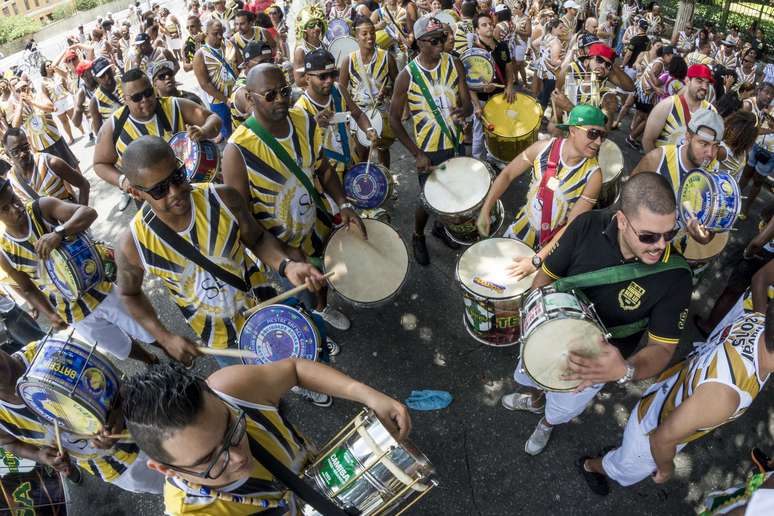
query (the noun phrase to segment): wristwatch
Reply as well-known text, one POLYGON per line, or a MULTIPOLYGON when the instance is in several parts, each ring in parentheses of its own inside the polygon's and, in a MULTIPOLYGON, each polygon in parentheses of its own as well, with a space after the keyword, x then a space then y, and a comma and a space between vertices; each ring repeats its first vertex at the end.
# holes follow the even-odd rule
POLYGON ((281 262, 278 268, 278 273, 282 278, 286 278, 286 269, 287 265, 293 261, 289 258, 284 258, 281 262))
POLYGON ((64 226, 60 224, 61 225, 59 225, 55 227, 53 232, 63 238, 64 238, 68 235, 66 235, 66 231, 64 226))
POLYGON ((345 202, 340 205, 340 210, 349 209, 354 210, 354 206, 349 202, 345 202))
POLYGON ((628 362, 626 362, 626 371, 624 375, 619 379, 615 382, 619 385, 623 385, 629 382, 633 379, 635 372, 635 367, 628 362))
POLYGON ((539 254, 536 254, 532 257, 531 261, 532 265, 536 268, 534 269, 540 269, 542 265, 543 261, 539 254))

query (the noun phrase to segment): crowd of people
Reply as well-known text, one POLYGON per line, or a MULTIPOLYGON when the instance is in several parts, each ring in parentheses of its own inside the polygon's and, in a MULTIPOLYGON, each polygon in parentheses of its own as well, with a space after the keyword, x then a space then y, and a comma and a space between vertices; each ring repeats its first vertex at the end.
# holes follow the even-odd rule
MULTIPOLYGON (((686 444, 743 415, 774 370, 774 215, 768 192, 774 170, 774 70, 761 27, 732 27, 724 35, 710 22, 669 29, 659 5, 629 0, 532 0, 397 0, 261 2, 188 0, 180 13, 155 4, 145 12, 138 1, 120 21, 108 13, 89 33, 81 25, 62 52, 42 62, 38 71, 8 70, 0 81, 0 223, 0 266, 7 287, 0 300, 6 342, 0 352, 0 445, 14 454, 48 466, 77 483, 83 471, 131 492, 163 493, 167 514, 286 514, 309 504, 322 514, 340 514, 344 507, 319 499, 282 475, 305 471, 314 449, 277 408, 288 391, 324 408, 337 396, 368 406, 400 442, 412 426, 406 406, 323 363, 342 350, 325 329, 348 330, 351 320, 330 304, 326 245, 341 227, 378 245, 370 220, 389 224, 389 206, 360 191, 381 170, 389 192, 391 148, 396 139, 413 156, 418 184, 410 249, 418 265, 431 264, 424 231, 432 216, 431 234, 454 252, 496 235, 504 216, 497 211, 508 188, 526 172, 529 189, 503 234, 528 250, 474 279, 486 304, 483 334, 501 327, 495 295, 521 282, 515 327, 522 335, 522 354, 513 376, 520 389, 501 398, 504 409, 541 415, 523 450, 532 456, 544 451, 555 428, 580 415, 602 389, 649 379, 652 383, 633 407, 619 447, 575 462, 592 493, 608 495, 610 479, 626 487, 650 477, 659 484, 673 477, 675 456, 686 444), (41 314, 57 333, 75 329, 78 341, 118 359, 143 362, 143 371, 121 380, 121 393, 98 434, 83 437, 42 417, 18 388, 53 338, 35 322, 41 314), (246 366, 238 354, 249 318, 269 300, 297 308, 320 340, 319 354, 246 366), (554 301, 600 330, 593 354, 572 345, 578 335, 561 329, 544 345, 570 343, 554 368, 571 388, 554 387, 538 376, 526 351, 534 326, 567 317, 550 309, 554 301), (692 293, 705 268, 723 253, 734 226, 751 217, 760 219, 755 236, 731 262, 730 279, 706 316, 687 320, 692 293), (88 235, 99 214, 89 206, 93 188, 71 148, 77 132, 86 139, 97 180, 117 189, 118 210, 137 210, 115 242, 99 242, 88 235), (158 278, 198 339, 176 334, 161 317, 142 286, 148 277, 158 278), (96 280, 69 291, 61 267, 86 284, 90 272, 75 254, 51 267, 72 242, 80 242, 101 265, 96 280), (618 147, 607 137, 616 130, 641 158, 635 168, 608 176, 605 168, 618 147), (474 195, 473 171, 481 169, 487 179, 473 215, 454 217, 453 202, 474 195), (691 323, 706 339, 678 362, 677 345, 691 323), (193 360, 212 352, 219 369, 205 380, 190 371, 193 360), (192 91, 180 90, 177 77, 188 72, 196 79, 192 91), (452 199, 439 208, 431 193, 447 189, 452 199), (293 288, 296 296, 281 302, 274 296, 293 288)), ((741 496, 710 496, 706 508, 709 515, 749 505, 747 514, 766 514, 774 504, 770 463, 759 450, 753 455, 762 472, 741 496)), ((255 336, 271 344, 273 326, 255 336)), ((476 320, 466 297, 466 320, 476 320)))

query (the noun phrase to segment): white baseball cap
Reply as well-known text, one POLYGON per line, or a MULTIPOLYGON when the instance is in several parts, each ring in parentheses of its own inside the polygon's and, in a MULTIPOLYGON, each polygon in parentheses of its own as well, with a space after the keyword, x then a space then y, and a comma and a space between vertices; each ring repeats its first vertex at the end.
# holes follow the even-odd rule
POLYGON ((566 9, 570 9, 570 8, 578 10, 580 9, 580 5, 576 2, 573 0, 567 0, 562 6, 566 9))

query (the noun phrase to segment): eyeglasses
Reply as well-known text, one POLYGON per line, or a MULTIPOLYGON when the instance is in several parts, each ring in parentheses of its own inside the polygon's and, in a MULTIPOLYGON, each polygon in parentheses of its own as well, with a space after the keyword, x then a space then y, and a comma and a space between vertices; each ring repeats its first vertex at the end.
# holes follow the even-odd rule
POLYGON ((602 130, 596 129, 590 129, 580 126, 575 126, 579 129, 585 132, 588 139, 592 141, 599 139, 601 140, 605 140, 607 136, 607 132, 602 130))
POLYGON ((153 199, 158 200, 162 199, 168 194, 169 190, 172 185, 177 186, 187 183, 188 179, 184 163, 179 158, 177 161, 177 168, 172 171, 167 178, 157 183, 151 187, 147 188, 136 185, 133 185, 136 189, 150 195, 153 199))
POLYGON ((442 33, 444 34, 428 39, 421 39, 418 41, 422 41, 427 43, 431 45, 431 46, 435 46, 442 43, 446 43, 448 35, 446 33, 442 33))
POLYGON ((23 153, 28 153, 30 150, 30 145, 27 143, 23 143, 23 144, 19 146, 12 149, 8 149, 7 151, 9 155, 13 157, 17 157, 19 156, 23 153))
POLYGON ((154 95, 154 91, 152 87, 150 87, 142 91, 129 96, 127 98, 136 103, 141 101, 144 98, 149 98, 154 95))
POLYGON ((665 233, 657 233, 645 231, 641 232, 637 230, 626 215, 626 214, 622 212, 629 225, 642 244, 656 244, 662 237, 666 243, 667 243, 674 239, 679 231, 679 228, 675 228, 665 233))
POLYGON ((271 103, 276 99, 278 94, 284 98, 287 98, 291 96, 292 90, 292 86, 285 86, 270 90, 266 92, 262 93, 250 90, 247 91, 263 98, 267 102, 271 103))
POLYGON ((339 76, 339 72, 338 70, 334 70, 332 71, 316 74, 307 74, 315 77, 322 81, 323 81, 330 79, 334 79, 334 80, 339 76))
POLYGON ((227 425, 231 425, 232 417, 236 416, 236 420, 233 426, 228 426, 219 450, 204 472, 193 471, 189 469, 169 464, 161 463, 179 472, 200 478, 214 480, 220 477, 226 469, 230 461, 230 449, 239 445, 246 433, 246 415, 244 411, 229 404, 228 406, 229 412, 227 419, 227 425))
POLYGON ((607 69, 611 69, 613 64, 609 62, 602 58, 598 56, 595 57, 595 62, 598 64, 604 64, 607 69))

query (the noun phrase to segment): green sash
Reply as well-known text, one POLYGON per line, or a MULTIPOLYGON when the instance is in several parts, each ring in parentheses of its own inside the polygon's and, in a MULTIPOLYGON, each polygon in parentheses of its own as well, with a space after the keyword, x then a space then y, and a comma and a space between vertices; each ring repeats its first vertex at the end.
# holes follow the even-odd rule
POLYGON ((415 61, 412 60, 409 64, 409 68, 412 78, 420 89, 437 123, 440 127, 445 136, 449 138, 453 145, 456 153, 459 154, 459 140, 451 129, 447 125, 440 113, 440 111, 428 89, 427 85, 415 61))
MULTIPOLYGON (((686 261, 680 256, 674 253, 668 263, 660 262, 653 265, 647 265, 637 262, 619 265, 562 278, 551 284, 558 292, 566 292, 577 288, 579 289, 628 281, 670 270, 682 268, 690 272, 691 270, 686 261)), ((612 338, 624 338, 635 334, 646 329, 649 321, 648 317, 631 323, 607 328, 612 338)))

